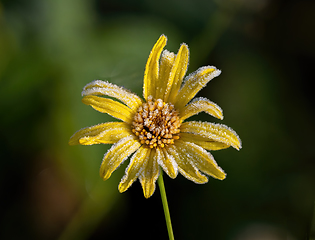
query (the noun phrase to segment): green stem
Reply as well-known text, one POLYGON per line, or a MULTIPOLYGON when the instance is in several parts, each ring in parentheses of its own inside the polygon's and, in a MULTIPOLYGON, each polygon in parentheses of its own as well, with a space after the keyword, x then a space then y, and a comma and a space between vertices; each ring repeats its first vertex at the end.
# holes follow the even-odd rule
POLYGON ((172 228, 170 215, 168 205, 165 189, 164 184, 162 173, 163 173, 161 169, 161 172, 158 178, 158 183, 160 190, 161 197, 163 206, 167 228, 169 237, 170 240, 174 240, 174 237, 172 228))

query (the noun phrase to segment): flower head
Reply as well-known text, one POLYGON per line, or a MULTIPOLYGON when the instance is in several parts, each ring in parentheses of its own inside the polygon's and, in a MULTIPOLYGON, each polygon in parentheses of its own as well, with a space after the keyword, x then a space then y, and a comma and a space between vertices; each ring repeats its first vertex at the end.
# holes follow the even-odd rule
POLYGON ((143 91, 144 100, 133 93, 123 88, 105 81, 97 80, 86 85, 83 90, 83 103, 90 105, 96 110, 112 116, 122 121, 103 123, 82 129, 75 133, 69 141, 70 145, 114 144, 104 156, 100 169, 100 176, 105 180, 109 178, 114 170, 130 156, 130 162, 119 185, 119 192, 125 192, 135 180, 139 179, 143 189, 144 195, 148 199, 155 191, 155 183, 160 173, 160 166, 170 178, 175 178, 179 172, 188 179, 196 183, 206 183, 208 179, 206 175, 222 180, 227 176, 222 169, 218 166, 213 157, 207 150, 217 150, 227 148, 231 146, 237 149, 241 149, 241 142, 237 134, 230 128, 224 125, 206 122, 184 121, 188 118, 203 111, 219 119, 223 119, 222 111, 219 106, 205 98, 193 98, 210 80, 219 75, 221 71, 212 66, 204 66, 187 76, 183 82, 188 66, 189 52, 187 44, 182 44, 177 54, 164 50, 167 40, 166 36, 161 35, 150 53, 145 69, 143 91), (101 96, 107 96, 118 99, 119 102, 101 96))

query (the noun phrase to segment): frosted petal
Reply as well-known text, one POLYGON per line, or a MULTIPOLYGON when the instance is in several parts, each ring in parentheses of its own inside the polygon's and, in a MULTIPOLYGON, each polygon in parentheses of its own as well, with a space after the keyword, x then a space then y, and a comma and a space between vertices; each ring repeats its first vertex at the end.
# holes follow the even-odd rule
POLYGON ((95 80, 84 87, 82 92, 82 96, 91 95, 104 95, 116 98, 126 104, 127 106, 135 111, 142 104, 142 100, 135 94, 124 88, 108 82, 99 80, 95 80))
POLYGON ((186 77, 183 85, 178 94, 176 98, 175 107, 180 111, 210 80, 219 75, 220 75, 221 71, 217 69, 213 66, 206 66, 200 68, 186 77))
POLYGON ((221 180, 225 178, 227 176, 226 175, 222 169, 218 166, 212 155, 201 147, 193 143, 185 142, 179 140, 175 144, 178 150, 178 151, 182 153, 182 155, 189 156, 189 158, 198 169, 208 175, 221 180))
POLYGON ((173 156, 169 155, 165 149, 163 148, 164 149, 157 148, 156 151, 155 157, 158 163, 167 174, 170 178, 176 178, 178 171, 177 165, 173 156))
POLYGON ((134 113, 131 109, 126 106, 125 105, 111 99, 96 96, 90 95, 86 96, 82 99, 83 103, 91 106, 96 110, 103 113, 106 113, 127 123, 131 123, 133 119, 134 113))
POLYGON ((238 150, 241 148, 241 141, 239 137, 235 131, 229 127, 225 125, 206 122, 202 122, 191 121, 182 123, 181 128, 181 132, 183 132, 192 133, 209 139, 210 140, 220 142, 231 146, 238 150))
POLYGON ((175 55, 173 52, 169 52, 167 49, 163 50, 160 61, 159 78, 156 87, 156 98, 158 99, 162 99, 164 98, 164 94, 166 89, 168 80, 170 76, 170 73, 172 69, 173 64, 175 59, 175 55))
POLYGON ((102 180, 107 180, 111 175, 113 171, 117 169, 121 163, 122 163, 133 153, 139 148, 141 144, 140 144, 138 140, 136 140, 134 136, 129 136, 122 139, 113 145, 112 146, 104 156, 100 169, 100 176, 104 179, 102 180))
POLYGON ((209 137, 203 137, 203 136, 191 133, 181 132, 180 137, 180 138, 182 141, 194 143, 198 145, 207 150, 219 150, 224 149, 230 147, 230 145, 222 143, 223 142, 218 142, 208 138, 209 137))
POLYGON ((183 43, 180 48, 174 62, 168 79, 166 88, 163 99, 166 102, 173 102, 175 99, 181 86, 182 82, 187 70, 189 59, 189 52, 188 47, 187 45, 183 43))
POLYGON ((121 181, 119 185, 119 191, 122 192, 126 191, 139 176, 144 169, 144 162, 147 162, 147 158, 149 158, 150 154, 150 149, 145 147, 140 147, 132 157, 128 166, 125 171, 125 174, 121 181))
POLYGON ((156 98, 155 94, 156 92, 156 88, 155 84, 159 77, 159 59, 162 51, 165 45, 166 45, 167 39, 165 35, 161 35, 151 51, 145 68, 144 78, 143 93, 143 97, 147 100, 150 95, 154 98, 156 98))
POLYGON ((180 113, 181 122, 188 118, 203 111, 213 116, 222 120, 223 119, 223 115, 222 110, 218 105, 205 98, 195 98, 187 105, 186 105, 180 113))
POLYGON ((143 161, 143 169, 139 177, 140 182, 142 186, 145 198, 149 198, 154 193, 155 189, 155 183, 159 175, 159 166, 155 157, 154 156, 156 153, 155 149, 152 149, 150 153, 150 154, 149 158, 145 158, 145 161, 143 161))
POLYGON ((189 154, 182 154, 182 152, 178 150, 176 146, 172 145, 169 145, 166 150, 167 150, 168 154, 173 156, 178 166, 178 169, 181 174, 188 179, 196 183, 205 183, 208 181, 207 177, 200 173, 196 167, 192 162, 189 154))
POLYGON ((75 145, 79 144, 84 145, 101 144, 99 143, 107 144, 111 144, 116 142, 123 138, 132 134, 129 125, 123 122, 106 122, 108 123, 104 123, 82 129, 73 134, 69 141, 69 145, 75 145))

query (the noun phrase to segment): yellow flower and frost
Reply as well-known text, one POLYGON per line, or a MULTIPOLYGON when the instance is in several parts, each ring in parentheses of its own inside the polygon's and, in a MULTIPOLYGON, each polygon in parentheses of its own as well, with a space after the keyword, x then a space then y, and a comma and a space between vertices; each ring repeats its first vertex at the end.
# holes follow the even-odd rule
POLYGON ((104 157, 100 169, 100 176, 105 180, 131 155, 130 162, 119 185, 119 192, 125 192, 136 179, 140 180, 145 198, 149 197, 154 193, 156 181, 162 168, 170 178, 175 178, 179 172, 188 179, 196 183, 205 183, 209 180, 206 175, 222 180, 227 176, 222 169, 218 166, 213 157, 207 150, 217 150, 227 148, 231 146, 239 150, 241 146, 240 138, 232 129, 224 125, 207 122, 193 121, 184 121, 188 118, 200 112, 205 112, 219 119, 223 119, 222 111, 219 106, 205 98, 193 98, 210 80, 219 75, 221 71, 212 66, 202 67, 189 75, 183 80, 187 70, 189 57, 189 52, 187 44, 182 44, 177 54, 164 50, 167 40, 166 36, 162 35, 155 44, 149 56, 146 66, 144 75, 143 94, 144 100, 135 94, 123 88, 105 81, 97 80, 86 85, 83 90, 83 103, 91 106, 97 111, 108 114, 120 120, 119 122, 108 122, 85 128, 78 131, 70 138, 69 145, 113 144, 104 157), (116 97, 120 102, 110 99, 116 97), (107 96, 112 98, 103 98, 107 96))

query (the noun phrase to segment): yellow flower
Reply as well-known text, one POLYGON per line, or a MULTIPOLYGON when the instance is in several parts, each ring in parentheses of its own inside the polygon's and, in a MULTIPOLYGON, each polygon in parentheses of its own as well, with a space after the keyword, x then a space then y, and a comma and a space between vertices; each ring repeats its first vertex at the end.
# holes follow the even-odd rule
POLYGON ((239 150, 241 146, 240 138, 232 129, 224 125, 206 122, 189 121, 183 122, 188 118, 203 111, 219 119, 223 119, 222 111, 219 106, 205 98, 193 98, 211 79, 219 75, 221 71, 212 66, 206 66, 200 68, 183 79, 188 67, 189 53, 188 46, 183 43, 176 55, 166 50, 162 52, 167 40, 166 36, 161 35, 150 53, 144 73, 143 100, 135 94, 119 86, 99 80, 94 81, 86 85, 83 90, 83 103, 90 105, 96 110, 122 120, 122 122, 109 122, 82 129, 75 133, 69 141, 69 145, 113 144, 104 157, 100 169, 100 176, 105 180, 109 178, 114 170, 118 168, 128 157, 132 155, 130 162, 119 185, 119 192, 125 192, 138 177, 146 199, 154 193, 156 181, 160 173, 160 166, 170 178, 175 178, 179 172, 188 179, 196 183, 206 183, 209 179, 201 172, 218 179, 223 179, 227 176, 222 169, 218 166, 213 157, 207 150, 217 150, 227 148, 231 146, 239 150), (100 96, 104 95, 117 99, 121 102, 100 96))

